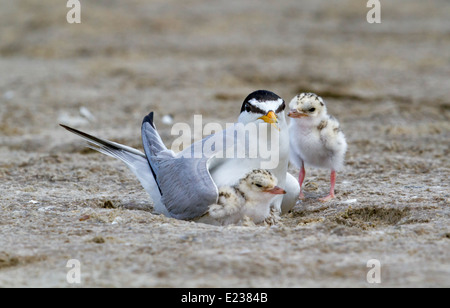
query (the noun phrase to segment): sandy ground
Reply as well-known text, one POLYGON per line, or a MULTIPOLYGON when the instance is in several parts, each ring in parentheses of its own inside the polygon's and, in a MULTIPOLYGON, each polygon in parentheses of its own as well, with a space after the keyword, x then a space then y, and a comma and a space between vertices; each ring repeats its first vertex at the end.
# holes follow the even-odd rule
MULTIPOLYGON (((450 7, 447 1, 382 1, 382 24, 366 23, 366 1, 254 1, 222 0, 211 2, 196 0, 182 1, 168 0, 96 1, 82 2, 82 24, 67 24, 65 2, 0 0, 0 287, 409 287, 450 287, 450 188, 450 98, 450 7), (306 200, 300 203, 275 226, 237 227, 217 227, 154 216, 149 198, 123 163, 85 148, 83 142, 58 126, 63 120, 83 130, 141 149, 140 124, 147 112, 154 111, 159 115, 172 114, 175 122, 192 123, 194 114, 202 114, 204 122, 234 122, 245 96, 256 89, 270 89, 289 101, 297 92, 310 91, 325 97, 329 111, 339 119, 349 144, 345 170, 338 174, 337 199, 324 204, 316 199, 328 193, 328 171, 307 168, 306 200), (81 261, 81 284, 69 284, 66 279, 68 259, 81 261), (381 262, 381 284, 369 284, 366 279, 370 258, 381 262), (79 114, 83 106, 96 117, 90 121, 79 114)), ((176 136, 171 135, 171 126, 156 122, 164 140, 169 146, 176 136)))

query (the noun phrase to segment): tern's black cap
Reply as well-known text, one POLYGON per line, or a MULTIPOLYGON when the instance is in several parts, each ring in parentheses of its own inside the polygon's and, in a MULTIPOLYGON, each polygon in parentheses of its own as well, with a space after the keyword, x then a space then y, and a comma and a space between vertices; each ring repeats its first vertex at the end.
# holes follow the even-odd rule
POLYGON ((258 101, 259 102, 272 101, 276 101, 282 98, 270 91, 264 90, 258 90, 249 94, 245 99, 242 105, 240 113, 241 111, 242 113, 245 109, 245 104, 251 100, 254 99, 258 101))

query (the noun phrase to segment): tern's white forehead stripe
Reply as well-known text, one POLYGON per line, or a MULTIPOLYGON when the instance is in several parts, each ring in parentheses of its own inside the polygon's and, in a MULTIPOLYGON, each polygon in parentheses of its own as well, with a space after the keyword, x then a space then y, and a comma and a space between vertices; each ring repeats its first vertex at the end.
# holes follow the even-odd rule
POLYGON ((277 110, 279 106, 283 103, 283 100, 281 98, 275 101, 270 101, 260 102, 254 98, 248 101, 248 102, 254 106, 259 108, 260 109, 268 112, 269 111, 273 110, 273 111, 277 110))

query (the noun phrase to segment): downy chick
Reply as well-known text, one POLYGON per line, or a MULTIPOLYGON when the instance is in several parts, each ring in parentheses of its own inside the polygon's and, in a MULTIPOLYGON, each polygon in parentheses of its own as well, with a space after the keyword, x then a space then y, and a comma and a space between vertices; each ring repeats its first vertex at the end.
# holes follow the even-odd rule
POLYGON ((340 170, 343 166, 347 145, 344 134, 340 129, 339 122, 333 117, 327 114, 327 108, 322 98, 313 93, 301 93, 293 98, 289 104, 290 110, 288 116, 292 118, 289 125, 290 143, 290 161, 300 169, 299 177, 300 191, 299 199, 303 199, 304 195, 301 188, 305 177, 305 164, 320 168, 331 169, 330 181, 331 183, 329 195, 319 200, 323 201, 327 201, 335 197, 334 191, 336 179, 336 171, 340 170))
POLYGON ((219 198, 217 203, 210 206, 207 212, 195 221, 216 225, 240 224, 245 220, 249 220, 256 224, 263 222, 267 218, 271 215, 270 205, 273 198, 280 194, 286 194, 285 190, 277 186, 277 179, 271 172, 263 169, 255 169, 242 178, 236 185, 230 186, 223 186, 219 188, 219 198))

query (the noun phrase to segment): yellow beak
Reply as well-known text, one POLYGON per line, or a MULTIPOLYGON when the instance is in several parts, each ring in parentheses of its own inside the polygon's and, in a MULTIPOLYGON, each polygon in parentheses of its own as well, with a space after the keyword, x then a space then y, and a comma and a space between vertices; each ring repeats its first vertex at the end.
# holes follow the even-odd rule
POLYGON ((263 120, 265 122, 270 124, 279 130, 278 126, 275 124, 278 123, 278 120, 274 112, 272 111, 270 111, 265 115, 264 116, 257 118, 263 120))

